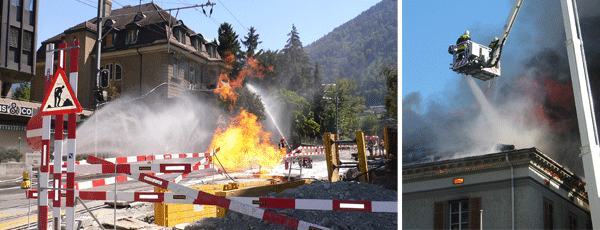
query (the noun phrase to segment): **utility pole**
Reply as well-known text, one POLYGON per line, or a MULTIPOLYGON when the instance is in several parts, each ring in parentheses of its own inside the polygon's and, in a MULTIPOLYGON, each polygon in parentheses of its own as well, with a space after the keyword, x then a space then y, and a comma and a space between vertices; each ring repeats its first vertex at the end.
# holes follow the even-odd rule
POLYGON ((97 96, 100 92, 100 76, 101 54, 102 32, 102 19, 104 11, 104 0, 98 0, 97 31, 97 39, 96 44, 97 48, 96 63, 96 85, 93 90, 94 104, 95 129, 94 140, 94 156, 97 156, 97 139, 98 113, 97 115, 99 104, 99 97, 97 96))

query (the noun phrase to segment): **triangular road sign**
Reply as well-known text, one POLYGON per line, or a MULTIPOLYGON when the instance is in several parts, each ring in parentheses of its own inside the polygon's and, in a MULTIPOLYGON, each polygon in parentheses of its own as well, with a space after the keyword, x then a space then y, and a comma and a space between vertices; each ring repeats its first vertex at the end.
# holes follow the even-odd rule
POLYGON ((79 103, 68 81, 62 68, 58 68, 52 80, 50 89, 49 89, 40 109, 41 116, 62 114, 77 113, 82 112, 82 108, 79 103))

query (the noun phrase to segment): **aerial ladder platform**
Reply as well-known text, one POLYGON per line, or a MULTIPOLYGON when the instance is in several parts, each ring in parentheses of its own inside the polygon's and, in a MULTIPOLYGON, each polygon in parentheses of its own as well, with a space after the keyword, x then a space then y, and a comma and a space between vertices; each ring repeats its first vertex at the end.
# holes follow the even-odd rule
POLYGON ((493 43, 488 46, 473 42, 469 40, 455 45, 450 45, 448 52, 453 55, 453 63, 450 64, 453 71, 461 74, 470 75, 475 78, 485 81, 493 79, 501 75, 500 58, 502 53, 502 49, 505 44, 508 37, 523 3, 524 0, 516 0, 513 5, 502 31, 498 41, 493 41, 493 43), (458 47, 464 47, 464 49, 458 49, 458 47))

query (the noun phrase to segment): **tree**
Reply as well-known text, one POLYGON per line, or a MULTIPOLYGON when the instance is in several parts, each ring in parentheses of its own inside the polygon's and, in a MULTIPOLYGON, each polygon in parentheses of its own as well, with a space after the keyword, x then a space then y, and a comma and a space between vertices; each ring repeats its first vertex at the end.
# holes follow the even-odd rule
MULTIPOLYGON (((310 137, 314 137, 318 136, 321 127, 314 119, 314 114, 311 110, 310 103, 303 97, 292 91, 282 89, 275 92, 275 94, 281 104, 285 107, 287 112, 286 116, 292 118, 292 122, 291 127, 293 127, 292 132, 293 130, 292 137, 299 137, 301 136, 310 137)), ((296 138, 297 142, 298 138, 296 138)))
POLYGON ((386 80, 387 94, 385 98, 385 106, 388 113, 392 118, 396 119, 398 116, 398 111, 397 107, 398 101, 397 97, 398 93, 398 75, 396 66, 391 66, 383 65, 381 68, 381 74, 385 76, 386 80))
POLYGON ((25 83, 21 83, 15 90, 13 97, 17 99, 28 100, 30 99, 30 83, 28 82, 23 82, 25 83))
POLYGON ((323 131, 334 133, 336 133, 336 104, 337 106, 337 121, 340 139, 349 139, 353 136, 355 131, 360 129, 360 114, 365 109, 364 98, 360 97, 352 96, 352 94, 357 88, 356 81, 347 79, 338 79, 335 86, 331 86, 327 88, 321 102, 324 108, 320 116, 320 118, 324 127, 323 131))
POLYGON ((238 41, 238 36, 233 30, 229 23, 225 22, 226 23, 222 23, 218 29, 218 35, 219 45, 217 49, 219 53, 222 58, 226 57, 226 50, 237 57, 240 56, 240 49, 241 51, 240 45, 238 41))
POLYGON ((300 40, 299 34, 294 24, 290 33, 288 33, 289 38, 282 52, 282 56, 278 64, 281 65, 279 75, 283 84, 282 86, 288 89, 300 94, 305 97, 308 97, 311 93, 312 77, 313 71, 310 62, 310 60, 302 48, 302 43, 300 40))
MULTIPOLYGON (((255 93, 251 92, 245 87, 241 87, 236 89, 236 90, 239 95, 235 106, 238 110, 242 108, 246 109, 249 112, 257 116, 259 120, 266 120, 265 108, 259 96, 255 93)), ((236 114, 240 112, 238 111, 236 114)))
POLYGON ((4 147, 0 147, 0 162, 10 161, 8 160, 12 159, 16 160, 14 161, 20 162, 20 160, 23 156, 23 153, 22 153, 17 149, 14 148, 8 149, 4 147))
POLYGON ((232 54, 233 60, 231 64, 231 71, 229 75, 230 80, 232 79, 236 79, 238 75, 242 68, 242 64, 240 60, 242 57, 240 45, 238 40, 238 36, 233 30, 230 24, 225 22, 219 27, 218 32, 219 45, 217 49, 221 58, 225 59, 232 54))
POLYGON ((256 31, 254 27, 250 27, 249 31, 247 36, 244 37, 245 40, 242 41, 242 43, 247 49, 246 53, 247 57, 253 57, 256 49, 258 45, 259 44, 263 42, 257 40, 259 40, 259 34, 256 34, 256 31))

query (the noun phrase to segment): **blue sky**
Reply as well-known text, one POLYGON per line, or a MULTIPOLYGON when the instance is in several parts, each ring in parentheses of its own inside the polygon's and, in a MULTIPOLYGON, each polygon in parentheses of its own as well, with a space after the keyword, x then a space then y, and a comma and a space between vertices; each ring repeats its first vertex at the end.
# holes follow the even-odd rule
MULTIPOLYGON (((465 30, 470 30, 472 41, 487 45, 494 36, 499 36, 513 2, 512 0, 458 0, 454 1, 442 0, 416 1, 403 0, 402 6, 402 97, 413 92, 419 92, 425 102, 432 100, 443 102, 447 97, 446 93, 451 91, 455 88, 456 78, 463 78, 450 70, 451 56, 447 51, 449 45, 455 43, 458 37, 463 34, 465 30)), ((506 44, 512 43, 510 36, 506 44)), ((517 20, 521 19, 522 11, 517 20)))
MULTIPOLYGON (((224 22, 229 22, 241 40, 248 33, 246 29, 252 26, 256 29, 262 44, 258 47, 267 50, 281 50, 288 39, 287 35, 295 24, 300 36, 303 45, 308 45, 330 32, 337 27, 350 20, 380 1, 355 0, 351 1, 336 0, 320 1, 315 0, 301 1, 284 1, 272 0, 250 1, 210 0, 216 4, 213 9, 212 20, 204 16, 201 10, 187 9, 179 11, 177 18, 182 20, 187 26, 208 39, 216 38, 219 25, 224 22)), ((86 20, 94 18, 97 14, 97 0, 41 0, 39 8, 38 39, 38 48, 42 40, 43 41, 62 32, 66 29, 86 20)), ((191 0, 156 0, 155 3, 165 9, 187 6, 195 4, 205 4, 206 0, 195 1, 191 0)), ((138 5, 140 0, 113 0, 113 9, 123 8, 121 5, 138 5)), ((151 0, 142 0, 141 3, 147 3, 151 0)), ((176 14, 175 10, 172 14, 176 14)))

